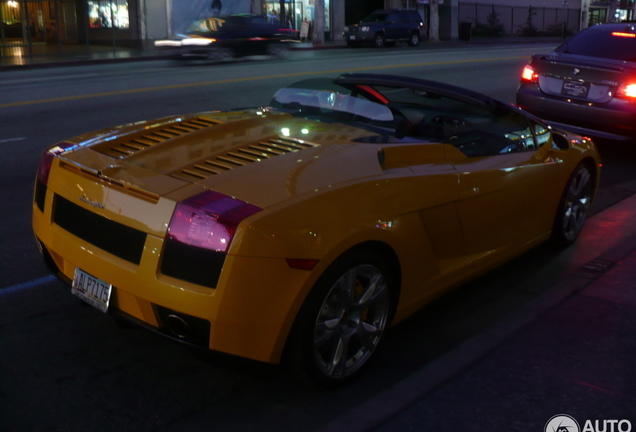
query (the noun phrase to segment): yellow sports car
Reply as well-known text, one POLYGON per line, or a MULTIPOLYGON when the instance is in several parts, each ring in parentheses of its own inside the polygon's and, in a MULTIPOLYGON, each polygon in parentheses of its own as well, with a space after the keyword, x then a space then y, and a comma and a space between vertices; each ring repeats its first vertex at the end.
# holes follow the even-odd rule
POLYGON ((322 384, 340 384, 358 375, 367 365, 389 325, 407 317, 446 290, 490 269, 548 239, 567 245, 578 237, 598 188, 600 158, 590 139, 551 128, 518 108, 465 89, 430 81, 390 75, 346 74, 333 79, 311 78, 278 90, 269 105, 229 112, 209 112, 160 119, 103 130, 61 142, 44 150, 38 170, 33 203, 33 229, 45 260, 55 274, 71 285, 71 293, 103 312, 114 312, 184 342, 264 362, 277 363, 288 360, 295 371, 322 384))

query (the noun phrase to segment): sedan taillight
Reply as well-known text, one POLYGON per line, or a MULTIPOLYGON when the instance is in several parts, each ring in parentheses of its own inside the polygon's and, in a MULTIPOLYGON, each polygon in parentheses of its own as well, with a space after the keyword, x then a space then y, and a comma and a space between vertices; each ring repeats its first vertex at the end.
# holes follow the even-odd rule
POLYGON ((240 222, 246 218, 262 210, 260 207, 245 202, 214 191, 206 191, 177 204, 168 229, 168 239, 184 244, 219 252, 227 252, 231 241, 240 222))
POLYGON ((55 156, 67 151, 76 146, 76 143, 66 142, 60 142, 44 150, 41 156, 38 168, 37 176, 43 185, 47 185, 50 172, 53 160, 55 156))
POLYGON ((624 98, 627 98, 636 100, 636 83, 629 83, 625 84, 622 84, 617 91, 616 96, 624 98))
POLYGON ((529 66, 525 66, 522 72, 521 77, 522 82, 528 82, 537 83, 538 81, 538 75, 533 68, 529 66))

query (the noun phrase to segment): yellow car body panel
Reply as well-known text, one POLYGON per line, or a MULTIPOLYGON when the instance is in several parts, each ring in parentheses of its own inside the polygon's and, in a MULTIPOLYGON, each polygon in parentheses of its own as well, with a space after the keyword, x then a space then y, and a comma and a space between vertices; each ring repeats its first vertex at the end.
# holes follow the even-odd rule
POLYGON ((592 143, 580 142, 561 151, 548 143, 536 151, 470 159, 451 145, 432 142, 394 144, 353 142, 372 133, 341 123, 319 123, 282 114, 246 110, 232 113, 206 113, 190 117, 177 117, 106 130, 69 141, 81 146, 53 160, 43 206, 33 203, 33 229, 39 243, 65 278, 72 281, 76 267, 114 286, 112 307, 156 329, 162 325, 156 307, 162 307, 210 322, 208 348, 265 362, 279 363, 296 316, 312 287, 333 261, 352 248, 368 244, 393 253, 399 265, 400 291, 394 323, 406 317, 444 291, 515 256, 549 237, 559 200, 573 168, 586 158, 596 167, 600 161, 592 143), (206 287, 160 273, 168 226, 178 202, 209 189, 263 208, 245 219, 237 227, 215 287, 206 287), (138 264, 116 256, 64 230, 53 221, 53 204, 61 199, 115 223, 130 227, 146 235, 138 264), (290 267, 286 259, 313 260, 315 267, 304 270, 290 267), (299 147, 292 152, 278 152, 280 142, 299 147), (143 144, 152 139, 167 145, 143 144))

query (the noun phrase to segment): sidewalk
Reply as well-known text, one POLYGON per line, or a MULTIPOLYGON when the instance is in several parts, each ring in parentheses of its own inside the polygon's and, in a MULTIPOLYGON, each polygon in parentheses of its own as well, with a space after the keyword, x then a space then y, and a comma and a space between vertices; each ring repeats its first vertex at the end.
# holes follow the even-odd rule
POLYGON ((548 419, 565 413, 578 421, 580 428, 567 428, 568 432, 588 430, 636 430, 636 373, 633 366, 636 350, 636 194, 592 217, 575 246, 577 250, 569 261, 572 268, 556 281, 553 286, 522 309, 424 367, 395 386, 319 429, 323 432, 473 431, 546 431, 548 419), (603 429, 603 420, 623 422, 618 429, 603 429), (592 425, 598 420, 601 429, 585 429, 588 419, 592 425))

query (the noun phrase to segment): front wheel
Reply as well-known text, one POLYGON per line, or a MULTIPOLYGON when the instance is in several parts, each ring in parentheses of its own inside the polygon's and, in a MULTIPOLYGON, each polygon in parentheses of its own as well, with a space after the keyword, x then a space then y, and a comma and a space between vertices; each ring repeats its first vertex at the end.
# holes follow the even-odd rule
POLYGON ((553 228, 552 236, 554 241, 558 244, 566 246, 571 244, 575 241, 582 230, 588 214, 591 205, 593 190, 593 181, 591 169, 587 164, 583 163, 576 167, 566 186, 558 208, 553 228))
POLYGON ((377 33, 374 37, 374 45, 379 48, 387 46, 386 45, 386 39, 383 33, 377 33))
POLYGON ((394 278, 392 270, 385 260, 370 252, 362 251, 354 254, 345 256, 332 264, 316 283, 300 311, 292 333, 293 341, 292 366, 301 376, 321 385, 332 386, 344 383, 357 376, 369 363, 389 323, 393 313, 393 304, 391 292, 394 288, 394 278))

